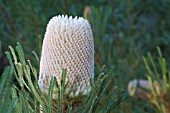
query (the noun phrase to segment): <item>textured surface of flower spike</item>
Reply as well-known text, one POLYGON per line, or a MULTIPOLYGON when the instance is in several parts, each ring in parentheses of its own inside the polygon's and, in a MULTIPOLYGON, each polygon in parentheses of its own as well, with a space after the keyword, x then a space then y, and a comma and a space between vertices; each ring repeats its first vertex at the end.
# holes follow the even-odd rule
POLYGON ((42 53, 40 64, 40 73, 39 80, 38 82, 41 89, 47 93, 51 77, 54 76, 57 78, 58 85, 59 84, 62 77, 62 69, 66 69, 67 70, 66 81, 68 85, 66 87, 66 93, 73 97, 77 96, 81 94, 85 95, 89 93, 91 89, 90 82, 91 77, 93 82, 94 76, 94 46, 93 37, 90 25, 89 25, 88 21, 81 17, 77 18, 77 17, 74 18, 62 15, 61 17, 60 15, 52 18, 49 22, 46 29, 45 37, 43 42, 42 53))

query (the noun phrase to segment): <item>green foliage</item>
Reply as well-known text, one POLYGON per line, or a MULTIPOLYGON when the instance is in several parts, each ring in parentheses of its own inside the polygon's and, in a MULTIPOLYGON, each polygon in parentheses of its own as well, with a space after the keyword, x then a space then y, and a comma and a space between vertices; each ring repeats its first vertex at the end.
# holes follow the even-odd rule
POLYGON ((168 113, 170 112, 169 107, 170 109, 170 71, 167 69, 166 60, 163 56, 159 47, 157 47, 158 52, 159 56, 158 55, 157 60, 154 59, 150 53, 148 53, 147 58, 143 57, 143 58, 145 65, 146 68, 148 72, 146 75, 150 83, 151 87, 151 92, 148 94, 149 100, 156 108, 157 109, 156 112, 161 113, 168 113))
POLYGON ((2 45, 0 40, 0 59, 2 55, 2 45))
POLYGON ((0 80, 0 113, 6 112, 7 113, 12 113, 13 111, 13 109, 18 99, 19 98, 13 98, 11 99, 10 97, 12 92, 11 85, 13 83, 11 83, 13 79, 12 76, 13 71, 10 67, 6 67, 2 76, 0 80))
MULTIPOLYGON (((74 98, 72 100, 68 99, 66 94, 65 93, 65 79, 67 75, 66 71, 64 68, 62 71, 62 76, 61 83, 59 86, 56 81, 57 81, 55 77, 52 77, 51 81, 50 82, 48 91, 48 95, 41 91, 38 85, 38 76, 36 70, 31 64, 29 60, 25 61, 24 53, 22 47, 18 42, 15 51, 10 45, 9 47, 10 51, 7 51, 6 54, 8 58, 9 62, 11 66, 6 69, 2 77, 4 77, 0 80, 2 81, 0 87, 1 95, 5 97, 2 98, 5 99, 7 98, 7 102, 6 99, 1 105, 0 109, 3 113, 6 109, 10 112, 9 113, 13 112, 14 113, 28 113, 37 112, 35 113, 42 111, 45 113, 51 113, 55 112, 62 113, 75 113, 79 112, 84 113, 105 113, 103 112, 109 113, 118 105, 124 100, 127 95, 127 92, 120 90, 116 87, 114 86, 110 86, 113 78, 113 74, 111 73, 106 74, 102 73, 99 76, 95 82, 92 86, 92 90, 88 96, 83 96, 79 97, 79 101, 80 99, 82 103, 76 106, 74 105, 76 104, 71 102, 78 99, 74 98), (58 96, 56 101, 53 99, 54 89, 57 88, 57 92, 58 96), (13 74, 14 74, 19 86, 13 82, 11 80, 13 74), (106 89, 111 89, 107 94, 106 89), (2 95, 3 91, 4 90, 5 90, 3 95, 2 95), (11 87, 10 89, 7 87, 11 87), (10 80, 11 82, 7 81, 10 80)), ((34 51, 35 56, 39 63, 39 61, 38 57, 34 51)))

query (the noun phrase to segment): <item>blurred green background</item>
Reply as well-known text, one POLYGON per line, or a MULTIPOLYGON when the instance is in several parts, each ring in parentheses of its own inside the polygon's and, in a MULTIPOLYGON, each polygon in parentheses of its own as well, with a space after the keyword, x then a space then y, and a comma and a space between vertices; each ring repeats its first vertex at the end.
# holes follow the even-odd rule
MULTIPOLYGON (((26 57, 26 59, 31 59, 33 63, 36 58, 33 58, 31 53, 34 49, 38 54, 39 46, 38 48, 39 36, 40 34, 43 38, 45 32, 46 26, 48 22, 53 16, 65 14, 74 16, 83 16, 88 19, 92 27, 95 44, 95 73, 98 73, 103 65, 107 66, 106 71, 112 71, 114 65, 115 81, 115 85, 121 88, 126 89, 129 81, 133 79, 146 78, 145 74, 146 72, 142 58, 142 56, 146 56, 147 52, 151 52, 152 55, 156 57, 157 53, 156 47, 158 46, 161 48, 163 55, 167 60, 167 65, 169 65, 170 61, 169 57, 170 53, 170 0, 47 0, 4 0, 0 0, 0 39, 1 43, 0 62, 0 73, 7 64, 7 60, 4 53, 8 48, 9 45, 15 46, 18 41, 23 45, 26 57)), ((155 113, 154 109, 155 110, 147 100, 143 100, 135 96, 133 97, 129 97, 114 111, 117 113, 155 113)), ((33 65, 38 66, 38 63, 33 65)))

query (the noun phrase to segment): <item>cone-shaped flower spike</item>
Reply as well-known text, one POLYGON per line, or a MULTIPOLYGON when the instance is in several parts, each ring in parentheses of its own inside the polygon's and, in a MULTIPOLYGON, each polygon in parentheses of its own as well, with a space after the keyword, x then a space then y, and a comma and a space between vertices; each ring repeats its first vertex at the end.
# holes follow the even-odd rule
MULTIPOLYGON (((79 18, 76 17, 74 18, 61 15, 52 18, 49 22, 46 29, 45 37, 43 41, 42 53, 41 57, 40 66, 40 73, 39 80, 38 82, 41 89, 42 90, 47 93, 51 77, 55 76, 59 85, 60 85, 60 81, 62 77, 62 69, 66 69, 67 71, 66 80, 67 84, 66 88, 66 92, 69 96, 74 97, 78 96, 80 94, 86 95, 90 92, 91 88, 90 84, 90 80, 91 78, 93 82, 94 76, 94 46, 93 37, 90 25, 89 25, 88 21, 81 17, 79 18)), ((55 94, 54 97, 55 99, 55 94)))

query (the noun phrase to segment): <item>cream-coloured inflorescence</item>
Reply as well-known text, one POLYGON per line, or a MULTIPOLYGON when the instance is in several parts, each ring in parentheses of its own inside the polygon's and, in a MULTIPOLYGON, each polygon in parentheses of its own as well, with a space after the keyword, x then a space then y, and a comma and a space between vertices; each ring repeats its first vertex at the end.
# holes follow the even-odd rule
POLYGON ((94 46, 93 37, 90 25, 89 25, 88 21, 81 17, 77 18, 77 17, 74 18, 66 16, 60 16, 60 15, 52 18, 49 22, 46 29, 45 37, 43 41, 42 54, 40 64, 40 74, 38 83, 41 89, 47 93, 51 77, 55 76, 59 85, 62 75, 62 69, 66 69, 67 71, 66 80, 67 84, 66 89, 66 93, 70 95, 71 97, 75 97, 79 95, 80 94, 86 95, 90 92, 91 88, 90 84, 90 80, 91 78, 93 82, 94 76, 94 46))

